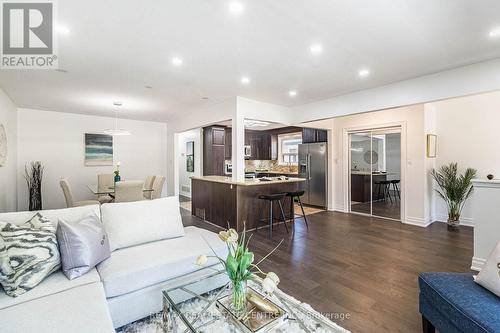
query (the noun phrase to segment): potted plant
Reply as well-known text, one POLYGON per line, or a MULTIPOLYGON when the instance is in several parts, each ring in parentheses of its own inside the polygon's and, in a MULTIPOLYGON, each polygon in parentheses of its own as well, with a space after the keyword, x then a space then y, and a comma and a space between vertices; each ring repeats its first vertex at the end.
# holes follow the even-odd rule
POLYGON ((115 183, 120 181, 121 179, 119 168, 120 168, 120 162, 117 162, 116 165, 116 170, 114 172, 115 176, 114 177, 114 181, 115 183))
POLYGON ((246 238, 246 227, 240 236, 235 229, 231 229, 219 232, 219 238, 228 246, 228 254, 225 260, 217 255, 212 248, 213 256, 200 255, 195 263, 200 266, 206 266, 209 257, 215 258, 222 264, 231 282, 232 291, 231 306, 232 310, 238 314, 244 313, 246 308, 246 282, 260 275, 262 279, 260 282, 264 291, 270 295, 275 291, 280 280, 274 272, 265 273, 257 266, 261 263, 275 251, 281 244, 283 240, 270 252, 258 262, 254 264, 254 253, 249 251, 248 246, 251 237, 246 238))
POLYGON ((476 170, 472 168, 467 168, 464 174, 458 174, 458 163, 451 163, 448 165, 441 166, 438 170, 432 169, 431 175, 437 184, 439 188, 435 189, 438 194, 446 203, 448 211, 448 226, 452 228, 457 228, 460 223, 460 216, 466 201, 472 193, 473 189, 471 181, 476 177, 476 170))

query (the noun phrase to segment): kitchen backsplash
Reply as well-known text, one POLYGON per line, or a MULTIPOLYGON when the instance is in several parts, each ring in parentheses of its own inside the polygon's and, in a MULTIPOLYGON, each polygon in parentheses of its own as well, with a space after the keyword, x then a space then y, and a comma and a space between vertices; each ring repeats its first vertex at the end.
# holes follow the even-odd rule
POLYGON ((277 161, 273 160, 245 160, 245 171, 266 170, 280 172, 290 172, 294 173, 298 172, 298 165, 279 165, 277 161))

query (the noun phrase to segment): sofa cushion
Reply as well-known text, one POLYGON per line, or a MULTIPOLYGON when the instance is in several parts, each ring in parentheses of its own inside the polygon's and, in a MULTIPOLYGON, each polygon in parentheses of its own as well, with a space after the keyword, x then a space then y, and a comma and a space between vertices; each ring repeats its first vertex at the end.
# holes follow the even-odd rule
POLYGON ((15 298, 9 296, 0 290, 0 312, 5 308, 9 307, 30 301, 50 295, 88 284, 101 281, 96 269, 92 269, 91 271, 81 277, 73 280, 68 280, 61 270, 50 275, 35 288, 15 298))
MULTIPOLYGON (((51 221, 55 226, 57 226, 59 219, 78 220, 78 219, 88 215, 93 212, 98 216, 100 216, 100 209, 99 205, 91 205, 89 206, 76 207, 70 208, 49 210, 45 210, 39 211, 40 214, 51 221)), ((0 213, 0 221, 14 224, 19 225, 24 223, 33 217, 37 212, 33 211, 25 211, 21 212, 0 213)))
POLYGON ((179 202, 177 197, 167 197, 158 199, 132 202, 103 204, 101 208, 102 216, 102 221, 109 238, 111 251, 150 242, 177 237, 184 236, 184 231, 180 214, 179 202))
POLYGON ((98 264, 110 256, 110 252, 109 241, 99 217, 93 213, 81 219, 75 221, 71 221, 64 219, 60 219, 57 229, 57 237, 61 256, 63 272, 70 280, 84 275, 98 264))
POLYGON ((10 296, 16 297, 30 290, 36 286, 49 275, 59 269, 61 263, 55 231, 55 227, 51 221, 45 218, 39 213, 35 213, 31 219, 20 225, 17 225, 0 221, 0 283, 4 288, 5 292, 10 296))
POLYGON ((453 273, 422 273, 419 275, 420 297, 420 311, 427 319, 431 321, 438 330, 442 332, 465 332, 469 333, 480 332, 500 332, 500 300, 497 296, 475 283, 471 274, 453 273))
MULTIPOLYGON (((202 254, 211 255, 212 251, 206 242, 222 257, 227 257, 227 246, 219 239, 217 234, 193 226, 185 228, 185 236, 166 240, 158 241, 114 251, 109 259, 96 266, 103 282, 107 298, 121 295, 199 270, 201 268, 195 265, 196 258, 202 254)), ((208 265, 213 265, 219 262, 211 257, 208 265)))
POLYGON ((476 275, 475 282, 477 283, 490 291, 500 297, 500 241, 499 241, 489 255, 486 262, 477 276, 476 275))
POLYGON ((0 310, 0 332, 5 333, 31 332, 44 333, 86 333, 90 332, 95 333, 113 333, 114 331, 103 289, 102 284, 98 282, 74 288, 7 308, 0 310))

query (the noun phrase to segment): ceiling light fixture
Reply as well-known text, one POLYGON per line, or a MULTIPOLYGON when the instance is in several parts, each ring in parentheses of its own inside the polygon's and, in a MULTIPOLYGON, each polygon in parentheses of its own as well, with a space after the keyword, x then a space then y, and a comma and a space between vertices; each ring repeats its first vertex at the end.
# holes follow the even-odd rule
POLYGON ((245 119, 244 122, 245 127, 249 128, 260 127, 265 127, 271 124, 270 122, 255 120, 245 119))
POLYGON ((230 2, 228 7, 230 12, 233 14, 237 15, 241 14, 244 10, 244 4, 238 1, 233 1, 231 2, 230 2))
POLYGON ((242 77, 240 81, 242 83, 240 84, 247 85, 250 83, 250 78, 245 76, 243 77, 242 77))
POLYGON ((112 103, 115 108, 115 125, 114 129, 107 129, 103 131, 105 134, 115 136, 120 136, 131 135, 131 133, 127 130, 118 128, 118 108, 122 106, 124 104, 120 101, 116 101, 112 103))
POLYGON ((290 92, 288 93, 290 97, 295 97, 297 95, 297 91, 293 90, 290 90, 292 91, 288 91, 290 92))
POLYGON ((499 38, 500 36, 500 27, 495 27, 497 28, 492 29, 489 34, 489 37, 492 38, 499 38))
POLYGON ((173 57, 172 60, 172 64, 175 66, 181 66, 183 63, 183 59, 179 57, 173 57))
POLYGON ((370 74, 370 70, 368 69, 362 69, 358 71, 358 76, 362 78, 368 77, 370 74))
POLYGON ((323 50, 323 46, 320 44, 314 44, 310 46, 310 51, 313 55, 317 55, 321 54, 323 50))

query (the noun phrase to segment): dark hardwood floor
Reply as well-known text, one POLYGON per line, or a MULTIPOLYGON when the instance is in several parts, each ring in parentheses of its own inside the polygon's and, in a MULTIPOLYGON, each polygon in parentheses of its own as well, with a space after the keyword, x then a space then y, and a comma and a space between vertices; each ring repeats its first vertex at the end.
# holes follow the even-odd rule
MULTIPOLYGON (((397 222, 361 216, 331 212, 322 212, 308 216, 309 232, 299 219, 296 224, 294 233, 287 234, 282 225, 276 228, 272 240, 268 239, 267 229, 259 230, 252 239, 251 248, 255 253, 257 260, 273 248, 281 239, 286 239, 278 251, 262 264, 263 271, 275 271, 282 278, 279 288, 321 312, 342 314, 349 319, 333 321, 353 332, 421 332, 421 321, 418 309, 418 294, 417 275, 423 271, 445 271, 468 272, 472 255, 473 234, 472 228, 463 227, 457 232, 448 232, 446 224, 438 222, 424 228, 406 225, 397 222)), ((192 224, 216 231, 216 228, 190 215, 186 210, 182 213, 185 224, 192 224)))

